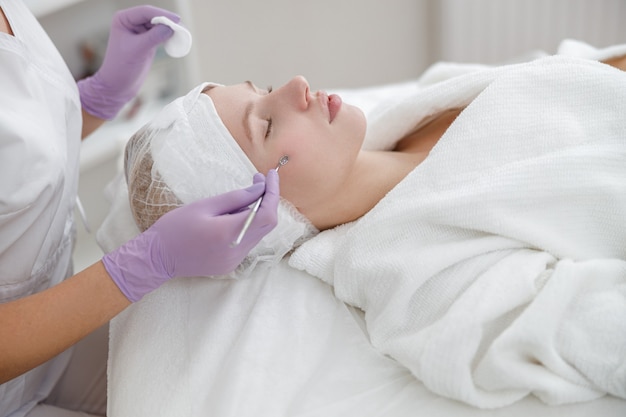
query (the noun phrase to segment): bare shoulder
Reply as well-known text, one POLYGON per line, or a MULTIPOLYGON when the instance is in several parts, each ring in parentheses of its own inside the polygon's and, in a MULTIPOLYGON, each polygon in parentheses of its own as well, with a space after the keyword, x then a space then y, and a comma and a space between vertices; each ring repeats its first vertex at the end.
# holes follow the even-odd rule
POLYGON ((10 25, 2 9, 0 7, 0 32, 9 33, 7 34, 13 35, 13 33, 10 25))
POLYGON ((435 145, 461 112, 464 109, 458 108, 443 111, 435 116, 424 125, 402 139, 398 141, 394 150, 397 151, 409 153, 429 152, 435 145))
POLYGON ((617 57, 602 61, 606 64, 610 65, 619 69, 623 71, 626 71, 626 56, 620 56, 622 57, 617 57))

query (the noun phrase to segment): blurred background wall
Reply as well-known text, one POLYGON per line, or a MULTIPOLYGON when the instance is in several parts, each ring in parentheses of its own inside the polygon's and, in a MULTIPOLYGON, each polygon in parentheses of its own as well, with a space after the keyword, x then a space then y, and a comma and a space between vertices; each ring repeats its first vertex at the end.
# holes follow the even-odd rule
POLYGON ((499 63, 522 56, 533 50, 555 52, 559 41, 564 38, 577 38, 598 46, 626 42, 626 0, 290 0, 267 0, 262 2, 246 0, 191 0, 194 30, 198 39, 200 74, 227 84, 249 79, 260 84, 280 84, 295 74, 304 74, 313 87, 351 87, 390 82, 416 77, 433 61, 442 60, 499 63))
POLYGON ((201 73, 220 82, 233 83, 249 79, 262 86, 269 84, 279 85, 298 73, 304 75, 312 85, 328 87, 353 87, 376 83, 390 82, 415 76, 431 59, 430 15, 431 2, 422 0, 277 0, 255 1, 243 0, 217 1, 192 0, 193 8, 199 18, 194 18, 194 29, 199 39, 201 73))
POLYGON ((194 52, 185 61, 185 71, 177 74, 184 89, 206 79, 223 83, 234 83, 249 79, 262 86, 269 84, 279 85, 298 73, 305 75, 315 88, 354 87, 391 82, 417 77, 428 65, 438 60, 467 61, 489 63, 505 62, 534 50, 554 51, 562 38, 577 38, 597 46, 626 42, 626 0, 306 0, 25 0, 30 4, 46 11, 39 14, 42 22, 62 51, 75 76, 83 72, 78 42, 106 32, 111 16, 116 9, 146 3, 177 10, 194 35, 194 52))
POLYGON ((554 54, 560 41, 566 37, 581 40, 598 47, 625 42, 626 38, 626 1, 622 0, 442 0, 433 2, 438 4, 435 18, 440 22, 439 39, 436 47, 438 59, 492 63, 497 63, 513 59, 534 50, 541 50, 554 54))

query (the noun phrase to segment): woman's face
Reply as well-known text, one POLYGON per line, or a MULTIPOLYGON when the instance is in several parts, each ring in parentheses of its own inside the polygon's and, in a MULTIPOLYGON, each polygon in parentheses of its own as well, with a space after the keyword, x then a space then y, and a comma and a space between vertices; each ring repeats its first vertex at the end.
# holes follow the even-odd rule
POLYGON ((283 155, 289 156, 289 163, 280 169, 281 195, 307 215, 307 208, 322 204, 340 192, 348 179, 365 135, 365 117, 359 108, 343 103, 337 95, 328 96, 325 92, 311 92, 305 78, 298 76, 273 91, 259 89, 250 82, 229 86, 220 86, 212 88, 206 92, 212 99, 220 117, 241 148, 259 171, 265 173, 276 166, 283 155))

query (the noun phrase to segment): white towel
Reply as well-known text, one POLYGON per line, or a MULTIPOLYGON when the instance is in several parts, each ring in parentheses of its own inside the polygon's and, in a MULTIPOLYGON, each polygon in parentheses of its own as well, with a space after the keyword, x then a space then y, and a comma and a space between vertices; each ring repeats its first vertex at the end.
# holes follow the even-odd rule
MULTIPOLYGON (((532 394, 553 405, 587 400, 610 393, 626 399, 626 137, 626 73, 599 63, 575 57, 556 56, 499 68, 472 68, 464 75, 443 67, 453 77, 439 77, 435 69, 423 77, 436 82, 419 85, 409 94, 392 97, 368 114, 367 146, 388 149, 394 144, 387 137, 397 138, 408 132, 428 115, 450 107, 467 106, 425 160, 367 214, 356 222, 322 233, 296 250, 289 263, 332 284, 338 298, 363 310, 373 346, 399 361, 434 392, 484 408, 501 407, 532 394)), ((623 53, 624 46, 608 52, 623 53)), ((568 55, 575 55, 576 48, 569 48, 568 55)))

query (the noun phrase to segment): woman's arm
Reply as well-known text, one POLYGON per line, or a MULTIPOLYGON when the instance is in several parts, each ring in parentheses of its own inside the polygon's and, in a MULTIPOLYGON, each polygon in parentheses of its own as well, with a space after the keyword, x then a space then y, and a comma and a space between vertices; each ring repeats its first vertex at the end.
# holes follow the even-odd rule
POLYGON ((82 112, 82 133, 81 138, 84 139, 92 133, 103 124, 106 120, 102 119, 91 114, 83 109, 82 112))
POLYGON ((104 255, 103 259, 81 272, 45 291, 0 305, 0 384, 12 379, 52 358, 107 322, 131 304, 171 279, 177 277, 225 275, 233 271, 266 234, 275 228, 280 197, 278 173, 271 169, 266 178, 259 173, 252 186, 209 198, 199 200, 166 213, 148 229, 116 249, 104 255), (249 211, 248 207, 263 195, 263 201, 251 226, 240 245, 232 247, 231 243, 236 238, 249 211))
POLYGON ((131 304, 108 274, 101 262, 97 262, 83 271, 55 286, 39 293, 0 305, 0 372, 0 384, 12 379, 56 356, 108 321, 131 304))

